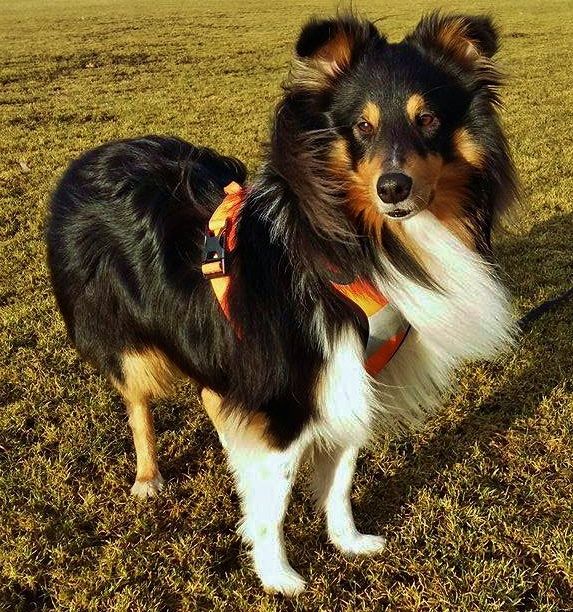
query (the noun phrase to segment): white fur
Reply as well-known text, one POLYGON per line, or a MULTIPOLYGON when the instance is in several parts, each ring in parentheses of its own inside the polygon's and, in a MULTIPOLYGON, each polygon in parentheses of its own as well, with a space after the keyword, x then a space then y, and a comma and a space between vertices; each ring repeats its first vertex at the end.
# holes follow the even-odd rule
POLYGON ((333 544, 346 555, 370 555, 380 553, 386 544, 383 537, 359 533, 354 525, 351 502, 351 487, 359 448, 368 442, 373 430, 376 398, 371 380, 364 367, 364 347, 361 339, 353 328, 348 327, 342 330, 334 343, 328 347, 327 362, 318 382, 316 402, 317 408, 317 418, 306 428, 313 441, 315 470, 314 489, 318 505, 325 512, 329 537, 333 544))
POLYGON ((350 493, 358 447, 366 443, 372 429, 372 398, 369 378, 364 369, 362 343, 355 330, 349 327, 341 332, 339 339, 329 350, 327 365, 321 376, 317 397, 319 409, 318 418, 284 451, 269 450, 264 441, 248 436, 232 418, 218 425, 219 437, 225 448, 229 465, 234 475, 241 502, 243 518, 238 532, 251 547, 254 567, 266 591, 294 595, 304 590, 304 580, 289 564, 284 547, 283 524, 296 471, 307 449, 314 447, 318 476, 315 480, 315 491, 319 504, 326 513, 329 536, 334 545, 347 555, 373 554, 383 549, 385 542, 383 538, 360 534, 354 524, 350 500, 350 493))
POLYGON ((337 447, 331 449, 317 448, 315 454, 315 464, 314 487, 317 503, 326 513, 328 535, 333 544, 343 553, 349 555, 368 555, 377 553, 383 550, 385 546, 385 538, 378 536, 360 534, 356 528, 353 517, 350 496, 353 477, 359 448, 355 446, 349 446, 345 448, 337 447))
POLYGON ((303 435, 285 451, 269 450, 264 441, 241 437, 240 431, 232 427, 223 429, 219 426, 220 438, 224 443, 229 465, 233 473, 240 498, 243 515, 239 528, 239 532, 245 542, 251 546, 251 553, 255 569, 266 591, 270 593, 278 592, 290 596, 296 595, 304 589, 305 583, 303 579, 289 564, 284 546, 283 525, 291 490, 299 463, 308 444, 308 437, 303 435))
POLYGON ((142 499, 146 499, 158 495, 164 487, 164 479, 160 473, 156 477, 150 480, 136 480, 131 488, 131 495, 142 499))
POLYGON ((414 424, 437 407, 444 392, 451 388, 453 372, 465 361, 475 359, 491 359, 512 346, 516 331, 512 317, 507 293, 498 280, 493 266, 474 253, 452 234, 427 210, 402 223, 406 233, 422 251, 424 263, 429 273, 440 285, 441 291, 423 288, 389 265, 388 277, 379 281, 380 290, 401 311, 413 328, 393 359, 378 377, 384 394, 379 404, 382 413, 398 424, 414 424))
POLYGON ((326 365, 319 379, 316 400, 318 419, 310 425, 314 439, 327 446, 363 446, 368 440, 372 431, 373 398, 370 380, 364 368, 364 346, 356 330, 349 327, 342 330, 338 339, 329 348, 326 365))

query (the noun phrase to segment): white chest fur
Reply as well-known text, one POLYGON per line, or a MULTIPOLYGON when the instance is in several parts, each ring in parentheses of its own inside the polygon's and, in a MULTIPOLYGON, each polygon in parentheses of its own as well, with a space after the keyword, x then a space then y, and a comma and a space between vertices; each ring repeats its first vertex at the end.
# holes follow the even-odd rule
POLYGON ((495 268, 469 249, 453 235, 429 212, 425 211, 404 223, 405 232, 421 251, 424 264, 430 274, 440 285, 442 291, 434 291, 420 286, 401 274, 394 268, 390 268, 387 279, 379 280, 380 289, 411 323, 412 330, 398 353, 378 378, 385 398, 381 397, 382 412, 401 423, 416 422, 438 405, 444 392, 451 388, 453 372, 465 361, 475 359, 492 359, 512 346, 516 333, 507 293, 497 278, 495 268))
POLYGON ((344 447, 365 445, 371 434, 373 410, 373 391, 372 382, 364 367, 364 346, 357 332, 351 328, 343 330, 336 342, 328 351, 327 363, 320 376, 317 393, 318 420, 312 425, 313 437, 326 443, 344 447))
POLYGON ((496 276, 494 267, 469 249, 438 222, 430 212, 423 212, 404 223, 404 230, 420 250, 427 270, 440 286, 440 290, 432 290, 419 285, 390 266, 386 278, 379 280, 380 289, 408 320, 412 328, 400 349, 374 382, 364 371, 364 353, 361 341, 353 331, 345 330, 328 352, 328 363, 322 374, 317 395, 320 417, 314 426, 314 434, 338 444, 352 443, 361 446, 372 433, 373 418, 390 428, 415 425, 439 406, 445 392, 451 388, 454 370, 465 361, 473 359, 492 359, 512 345, 515 334, 507 293, 496 276))

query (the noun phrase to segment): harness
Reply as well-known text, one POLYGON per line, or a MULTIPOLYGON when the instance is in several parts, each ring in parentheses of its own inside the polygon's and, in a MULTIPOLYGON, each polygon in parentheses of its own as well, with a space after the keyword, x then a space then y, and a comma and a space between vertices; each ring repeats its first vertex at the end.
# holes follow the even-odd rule
MULTIPOLYGON (((401 314, 379 291, 374 285, 362 279, 357 279, 350 283, 330 283, 340 296, 353 306, 365 322, 366 331, 364 335, 365 353, 365 367, 368 373, 375 376, 387 365, 403 342, 410 328, 409 324, 401 314)), ((226 294, 230 281, 228 266, 228 256, 236 247, 236 220, 244 199, 245 191, 239 184, 232 182, 224 188, 226 196, 210 218, 205 234, 202 262, 202 271, 205 278, 209 280, 222 310, 232 325, 226 294)))

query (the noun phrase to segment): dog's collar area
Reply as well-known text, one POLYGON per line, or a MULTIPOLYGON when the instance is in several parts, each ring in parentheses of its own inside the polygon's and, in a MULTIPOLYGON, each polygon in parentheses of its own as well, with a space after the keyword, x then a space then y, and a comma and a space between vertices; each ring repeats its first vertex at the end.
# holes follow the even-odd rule
POLYGON ((368 373, 375 376, 386 366, 400 347, 409 332, 410 326, 403 316, 385 297, 373 284, 362 279, 357 279, 347 284, 332 283, 333 288, 347 300, 362 316, 366 321, 367 334, 365 344, 365 367, 368 373))
MULTIPOLYGON (((362 314, 362 318, 366 318, 368 330, 367 339, 365 343, 365 367, 369 374, 376 375, 387 365, 401 345, 409 331, 410 326, 398 310, 392 306, 377 288, 371 283, 363 279, 356 279, 348 283, 331 283, 335 291, 362 314)), ((245 196, 245 188, 234 182, 225 187, 225 197, 211 217, 205 232, 202 261, 202 271, 205 278, 209 280, 222 310, 229 321, 233 325, 226 297, 228 286, 230 281, 228 259, 236 244, 236 220, 245 196)))

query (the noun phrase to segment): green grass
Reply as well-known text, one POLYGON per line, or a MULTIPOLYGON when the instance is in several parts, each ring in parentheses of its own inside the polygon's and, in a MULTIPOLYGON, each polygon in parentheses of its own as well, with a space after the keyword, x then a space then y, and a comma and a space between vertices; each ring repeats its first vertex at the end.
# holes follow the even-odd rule
MULTIPOLYGON (((156 406, 161 461, 168 484, 163 496, 144 505, 128 497, 135 463, 127 422, 120 401, 100 377, 80 361, 68 343, 48 283, 42 235, 49 192, 71 157, 105 140, 152 132, 174 134, 243 158, 253 170, 299 25, 309 13, 332 13, 334 2, 209 1, 163 2, 22 0, 3 4, 0 17, 0 142, 2 362, 0 425, 0 609, 119 610, 469 610, 573 610, 573 306, 570 302, 538 322, 522 339, 514 355, 494 366, 473 365, 460 375, 460 389, 420 434, 384 441, 361 457, 353 501, 359 527, 386 535, 390 545, 381 558, 347 561, 328 544, 304 486, 297 486, 286 527, 289 553, 295 567, 309 579, 309 590, 294 603, 263 594, 234 531, 239 508, 219 445, 190 385, 182 387, 175 398, 156 406)), ((507 231, 499 236, 497 249, 513 293, 516 316, 573 285, 573 142, 571 138, 573 7, 569 0, 505 0, 472 5, 471 11, 491 11, 504 29, 501 63, 511 76, 507 86, 505 119, 523 186, 523 202, 507 231)), ((365 0, 358 5, 396 40, 434 3, 365 0)), ((458 0, 451 8, 467 10, 458 0)))

